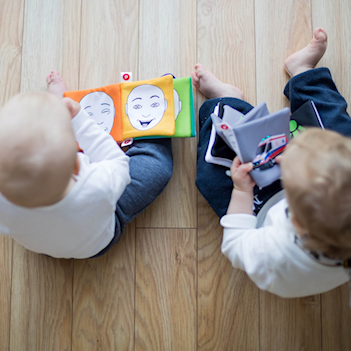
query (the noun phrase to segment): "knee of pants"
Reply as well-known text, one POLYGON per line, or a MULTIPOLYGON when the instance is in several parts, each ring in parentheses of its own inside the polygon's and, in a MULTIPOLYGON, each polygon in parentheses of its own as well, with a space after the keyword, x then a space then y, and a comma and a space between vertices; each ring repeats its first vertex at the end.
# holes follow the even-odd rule
POLYGON ((170 139, 154 139, 150 140, 143 140, 137 141, 129 151, 128 149, 127 155, 130 156, 130 171, 132 179, 134 175, 137 178, 163 179, 167 183, 172 175, 173 171, 173 161, 171 141, 170 139))

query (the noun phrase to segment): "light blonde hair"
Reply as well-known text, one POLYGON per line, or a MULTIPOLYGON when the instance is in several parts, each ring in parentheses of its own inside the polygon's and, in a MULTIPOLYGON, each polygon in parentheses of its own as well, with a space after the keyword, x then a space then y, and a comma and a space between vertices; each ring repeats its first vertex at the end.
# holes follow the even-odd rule
POLYGON ((52 94, 45 92, 31 92, 17 95, 7 102, 0 111, 0 192, 10 201, 17 205, 28 207, 46 206, 55 203, 61 199, 72 175, 76 159, 77 148, 71 123, 71 116, 69 110, 62 101, 52 94))
POLYGON ((284 153, 282 164, 282 177, 290 210, 298 222, 306 232, 304 236, 304 245, 307 249, 320 252, 332 258, 343 259, 351 258, 351 139, 332 131, 311 128, 290 142, 284 153))

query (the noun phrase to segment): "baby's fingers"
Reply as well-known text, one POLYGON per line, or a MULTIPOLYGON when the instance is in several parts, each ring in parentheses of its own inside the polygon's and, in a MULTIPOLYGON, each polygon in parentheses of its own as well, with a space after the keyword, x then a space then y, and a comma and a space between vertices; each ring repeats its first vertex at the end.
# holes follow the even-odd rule
POLYGON ((249 163, 241 164, 238 169, 238 174, 239 172, 240 176, 244 176, 248 173, 253 169, 253 164, 251 162, 247 162, 249 163))
POLYGON ((282 155, 280 155, 276 157, 275 160, 276 163, 279 164, 281 163, 284 156, 282 155))

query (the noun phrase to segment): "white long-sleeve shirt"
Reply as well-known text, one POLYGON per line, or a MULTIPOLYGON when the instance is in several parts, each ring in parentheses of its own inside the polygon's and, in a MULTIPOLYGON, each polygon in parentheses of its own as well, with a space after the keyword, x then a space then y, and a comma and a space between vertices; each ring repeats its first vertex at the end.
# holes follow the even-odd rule
POLYGON ((255 284, 260 288, 282 297, 302 297, 325 292, 345 283, 349 280, 348 275, 343 267, 327 266, 315 261, 295 243, 294 229, 289 218, 287 218, 285 211, 287 204, 285 198, 271 208, 268 212, 262 227, 256 228, 256 216, 245 214, 233 214, 222 216, 220 223, 224 228, 222 246, 222 252, 231 262, 234 268, 238 268, 244 270, 255 284))
POLYGON ((120 148, 110 135, 106 133, 82 110, 71 120, 77 141, 84 153, 78 153, 80 164, 79 173, 76 177, 76 182, 68 194, 59 202, 49 206, 33 208, 26 208, 14 205, 0 194, 0 232, 13 238, 27 249, 59 258, 85 258, 93 256, 107 246, 114 236, 115 224, 115 205, 130 181, 129 168, 129 159, 120 148))

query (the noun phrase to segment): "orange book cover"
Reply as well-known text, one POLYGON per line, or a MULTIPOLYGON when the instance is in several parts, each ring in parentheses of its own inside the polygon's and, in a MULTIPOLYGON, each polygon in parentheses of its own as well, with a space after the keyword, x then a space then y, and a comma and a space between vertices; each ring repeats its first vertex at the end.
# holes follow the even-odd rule
POLYGON ((130 138, 157 137, 170 137, 175 135, 175 116, 173 82, 173 78, 170 74, 165 76, 148 80, 115 84, 98 88, 74 91, 68 91, 64 93, 64 97, 69 97, 78 102, 90 117, 94 119, 99 126, 106 132, 110 134, 118 143, 130 138))
POLYGON ((121 84, 114 84, 98 88, 74 91, 66 91, 63 96, 71 98, 75 101, 78 102, 91 118, 93 118, 96 122, 105 132, 110 133, 113 138, 117 141, 123 141, 123 129, 121 115, 121 84))

